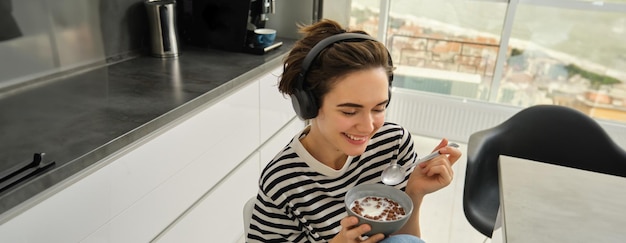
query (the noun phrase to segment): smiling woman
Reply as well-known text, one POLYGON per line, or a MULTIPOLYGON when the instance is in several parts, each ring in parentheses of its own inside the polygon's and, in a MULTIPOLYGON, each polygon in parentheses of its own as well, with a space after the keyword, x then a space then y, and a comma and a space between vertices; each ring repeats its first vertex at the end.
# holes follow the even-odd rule
MULTIPOLYGON (((448 142, 444 138, 436 148, 442 154, 412 170, 416 157, 411 136, 401 125, 385 122, 386 109, 391 100, 389 89, 393 79, 393 63, 385 46, 374 38, 361 31, 347 31, 333 20, 323 20, 315 24, 300 28, 305 37, 296 43, 284 62, 284 71, 279 84, 280 91, 291 96, 293 107, 299 117, 310 122, 266 167, 261 175, 259 188, 247 237, 247 242, 287 241, 294 242, 361 242, 361 237, 371 231, 371 225, 358 223, 356 216, 348 216, 344 203, 344 198, 348 190, 358 185, 381 183, 380 174, 392 160, 403 166, 404 180, 395 187, 406 193, 417 208, 426 194, 436 191, 448 185, 452 179, 451 165, 460 157, 460 151, 454 148, 444 148, 448 142)), ((402 234, 416 242, 421 242, 418 209, 410 214, 404 227, 393 233, 402 234)), ((364 242, 394 242, 395 236, 385 239, 384 233, 370 235, 364 242)))

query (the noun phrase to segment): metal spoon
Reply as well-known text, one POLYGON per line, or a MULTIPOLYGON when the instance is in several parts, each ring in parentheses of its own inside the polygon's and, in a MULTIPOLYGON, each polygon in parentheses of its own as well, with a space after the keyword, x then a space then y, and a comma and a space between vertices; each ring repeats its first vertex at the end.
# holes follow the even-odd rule
MULTIPOLYGON (((387 185, 396 185, 403 181, 405 177, 405 171, 394 159, 391 164, 382 172, 381 177, 383 183, 387 185)), ((413 166, 415 166, 432 159, 441 154, 437 151, 436 151, 418 160, 413 166)), ((455 143, 449 143, 448 146, 457 148, 460 146, 455 143)))

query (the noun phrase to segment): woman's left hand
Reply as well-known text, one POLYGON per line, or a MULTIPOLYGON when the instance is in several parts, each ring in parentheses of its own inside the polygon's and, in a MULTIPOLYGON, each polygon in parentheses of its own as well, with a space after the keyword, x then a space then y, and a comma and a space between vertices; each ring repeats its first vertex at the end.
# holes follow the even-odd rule
POLYGON ((448 140, 444 138, 440 143, 433 151, 439 151, 441 155, 438 156, 417 166, 409 177, 406 189, 407 194, 412 197, 416 196, 420 197, 438 190, 450 184, 453 178, 454 173, 451 166, 461 157, 461 151, 453 147, 448 147, 448 140))

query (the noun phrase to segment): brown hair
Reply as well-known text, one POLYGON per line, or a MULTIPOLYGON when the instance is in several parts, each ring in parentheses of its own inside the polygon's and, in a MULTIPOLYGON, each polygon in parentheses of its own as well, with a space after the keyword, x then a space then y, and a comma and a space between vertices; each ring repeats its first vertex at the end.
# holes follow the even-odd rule
MULTIPOLYGON (((381 42, 370 40, 366 40, 355 42, 339 42, 331 45, 324 49, 311 64, 309 68, 303 85, 305 89, 310 90, 313 94, 318 105, 321 106, 324 95, 328 93, 337 79, 350 73, 357 71, 380 67, 384 67, 387 72, 388 76, 392 76, 393 68, 390 64, 389 54, 385 46, 381 42)), ((296 84, 302 68, 302 63, 309 51, 320 41, 330 36, 347 32, 367 34, 363 31, 347 31, 342 28, 340 24, 332 20, 325 19, 308 26, 300 26, 300 33, 304 34, 304 37, 297 41, 284 61, 283 70, 279 85, 279 91, 284 94, 291 95, 297 87, 296 84)))

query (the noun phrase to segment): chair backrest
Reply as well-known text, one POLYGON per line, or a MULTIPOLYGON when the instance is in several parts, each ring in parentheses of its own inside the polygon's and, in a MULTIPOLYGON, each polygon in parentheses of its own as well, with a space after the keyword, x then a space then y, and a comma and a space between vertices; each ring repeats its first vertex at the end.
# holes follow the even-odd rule
POLYGON ((499 154, 522 158, 591 171, 626 177, 626 152, 614 143, 598 123, 584 113, 568 107, 552 105, 539 105, 523 109, 499 125, 492 128, 473 133, 468 140, 466 173, 463 200, 463 205, 466 218, 472 226, 486 236, 491 237, 499 204, 498 163, 499 154))
POLYGON ((249 227, 253 212, 254 207, 256 200, 256 196, 254 196, 249 199, 245 204, 243 210, 244 235, 244 239, 247 238, 249 227))

